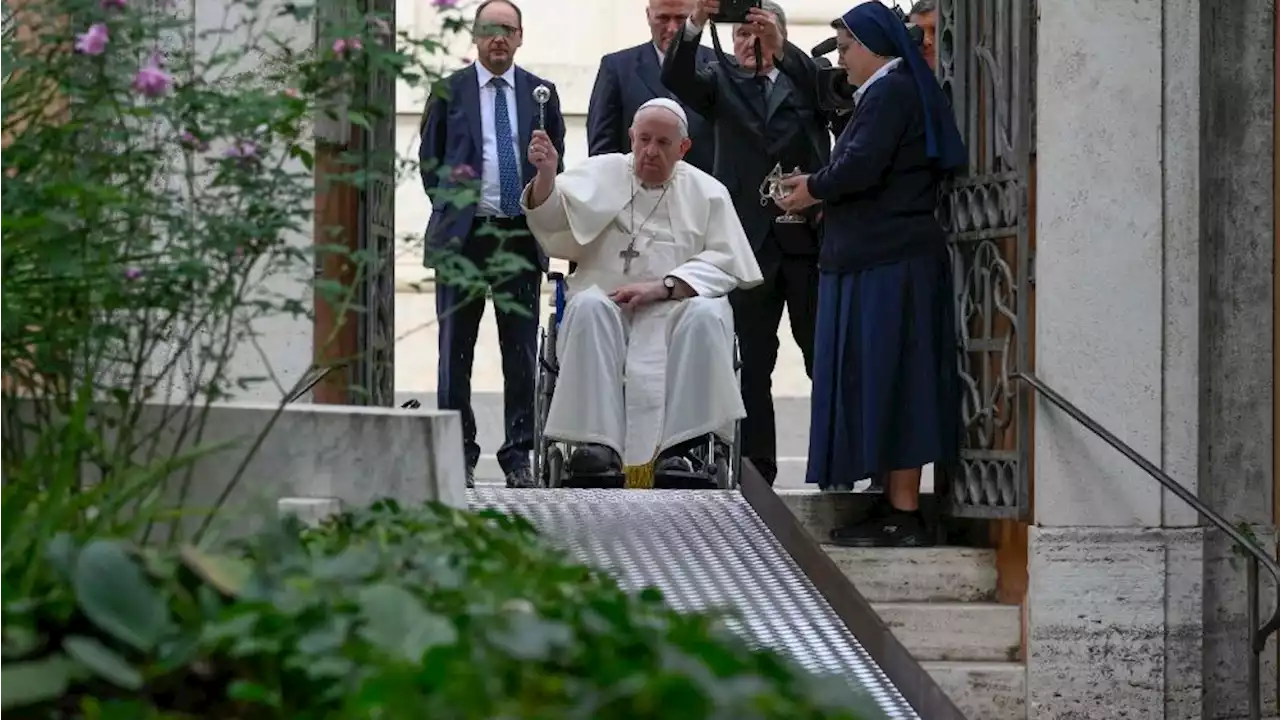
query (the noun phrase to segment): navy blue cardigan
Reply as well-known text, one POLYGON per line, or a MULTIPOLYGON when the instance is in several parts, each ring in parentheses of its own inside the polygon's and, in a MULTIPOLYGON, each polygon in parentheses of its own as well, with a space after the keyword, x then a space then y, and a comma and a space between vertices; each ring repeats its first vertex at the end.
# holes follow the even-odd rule
POLYGON ((938 188, 943 175, 926 153, 923 108, 913 76, 902 64, 872 84, 860 100, 852 120, 837 139, 830 164, 808 177, 808 188, 812 196, 823 201, 824 231, 819 263, 822 270, 830 272, 848 272, 907 259, 912 256, 944 247, 946 238, 934 215, 938 200, 938 188))

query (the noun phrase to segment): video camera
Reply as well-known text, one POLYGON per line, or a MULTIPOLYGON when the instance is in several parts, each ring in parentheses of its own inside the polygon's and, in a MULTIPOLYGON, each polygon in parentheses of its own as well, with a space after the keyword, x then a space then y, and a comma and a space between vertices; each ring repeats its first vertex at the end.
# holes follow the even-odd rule
MULTIPOLYGON (((818 66, 817 75, 818 102, 821 109, 828 113, 846 113, 853 109, 853 98, 856 88, 849 83, 844 68, 834 66, 824 56, 836 50, 838 42, 834 36, 823 41, 811 49, 811 56, 818 66)), ((919 47, 924 44, 924 30, 909 22, 909 17, 897 6, 891 10, 903 22, 912 41, 919 47)))

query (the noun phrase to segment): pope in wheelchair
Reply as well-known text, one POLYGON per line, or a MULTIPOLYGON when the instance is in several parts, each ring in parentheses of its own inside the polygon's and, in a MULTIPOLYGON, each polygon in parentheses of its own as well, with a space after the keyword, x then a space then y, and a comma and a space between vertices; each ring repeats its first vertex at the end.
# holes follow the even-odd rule
POLYGON ((727 293, 761 283, 761 273, 726 188, 714 178, 681 160, 691 145, 685 112, 673 101, 657 98, 640 107, 630 130, 632 153, 593 156, 557 176, 557 153, 545 133, 535 131, 528 154, 538 173, 521 196, 530 231, 548 255, 577 264, 568 281, 567 301, 550 329, 555 384, 534 453, 542 453, 550 440, 573 447, 567 468, 568 484, 616 486, 622 483, 591 479, 622 478, 624 468, 652 467, 657 486, 700 487, 696 479, 724 475, 725 448, 736 448, 736 424, 745 414, 736 376, 733 319, 727 293))

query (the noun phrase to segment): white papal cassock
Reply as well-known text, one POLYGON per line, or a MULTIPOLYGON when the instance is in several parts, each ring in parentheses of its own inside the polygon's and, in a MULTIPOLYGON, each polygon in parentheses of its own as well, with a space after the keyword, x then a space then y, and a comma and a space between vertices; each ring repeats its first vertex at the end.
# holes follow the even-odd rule
POLYGON ((578 263, 569 280, 569 299, 558 333, 559 378, 545 429, 547 437, 568 442, 600 444, 615 449, 626 465, 644 465, 668 447, 714 431, 731 442, 734 421, 746 416, 733 367, 733 320, 726 294, 734 288, 755 286, 763 278, 725 187, 713 177, 684 162, 678 162, 670 180, 661 188, 644 188, 635 176, 630 153, 593 156, 558 176, 553 194, 535 210, 527 207, 527 191, 522 201, 530 230, 548 256, 578 263), (671 274, 697 291, 697 297, 681 301, 660 301, 631 312, 617 306, 607 295, 623 285, 661 279, 671 274))

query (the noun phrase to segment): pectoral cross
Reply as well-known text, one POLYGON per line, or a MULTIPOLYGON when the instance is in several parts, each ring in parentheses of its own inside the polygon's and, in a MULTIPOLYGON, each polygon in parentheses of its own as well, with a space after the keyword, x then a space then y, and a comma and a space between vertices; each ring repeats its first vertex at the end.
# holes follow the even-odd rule
POLYGON ((632 260, 640 256, 640 254, 635 248, 636 238, 633 236, 627 248, 619 252, 619 257, 624 260, 624 274, 629 274, 632 260))

